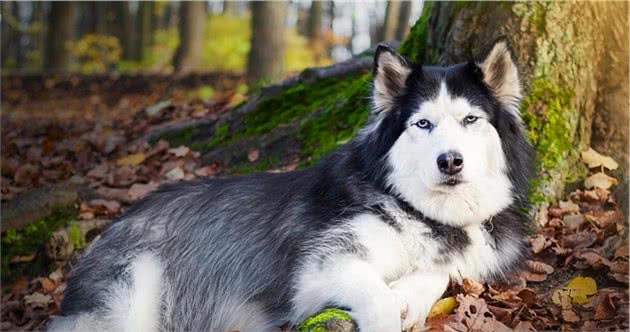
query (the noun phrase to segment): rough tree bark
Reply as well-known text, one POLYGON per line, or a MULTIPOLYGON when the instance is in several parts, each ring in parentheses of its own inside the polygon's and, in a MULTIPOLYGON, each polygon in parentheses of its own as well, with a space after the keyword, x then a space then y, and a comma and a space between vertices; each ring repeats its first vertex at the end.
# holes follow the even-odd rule
POLYGON ((51 3, 51 9, 50 13, 47 43, 47 50, 45 55, 44 68, 50 70, 63 70, 67 69, 69 63, 70 53, 66 47, 66 43, 73 39, 74 20, 76 13, 77 2, 69 1, 55 1, 51 3))
POLYGON ((250 86, 255 86, 263 82, 267 83, 279 81, 283 77, 285 45, 286 43, 285 33, 287 6, 286 2, 261 1, 252 3, 252 31, 251 48, 248 58, 247 77, 247 81, 250 86))
MULTIPOLYGON (((422 16, 414 26, 400 50, 403 54, 417 62, 428 64, 445 64, 466 61, 499 35, 507 35, 516 51, 524 85, 523 118, 531 140, 538 153, 538 174, 531 200, 540 209, 563 194, 565 185, 584 175, 578 156, 588 145, 602 143, 600 152, 614 155, 627 153, 627 121, 628 117, 627 90, 627 57, 628 40, 627 21, 627 4, 618 3, 532 2, 509 3, 438 2, 425 4, 422 16), (611 79, 611 73, 617 69, 618 77, 611 79), (627 119, 612 124, 617 119, 627 119)), ((231 171, 244 172, 279 168, 295 162, 297 156, 302 166, 310 164, 354 136, 367 117, 370 74, 368 66, 356 66, 362 59, 369 63, 370 53, 336 68, 354 66, 355 70, 340 70, 340 75, 315 75, 314 79, 304 79, 313 73, 331 72, 329 68, 305 71, 297 78, 265 90, 222 118, 186 128, 165 138, 183 138, 202 153, 204 162, 223 162, 231 171), (258 160, 252 163, 246 157, 252 148, 260 151, 258 160)))
POLYGON ((401 3, 400 1, 388 1, 385 16, 384 23, 381 32, 380 41, 390 41, 395 39, 397 30, 401 3))
POLYGON ((185 1, 180 3, 180 12, 179 29, 180 43, 176 51, 174 59, 174 66, 176 74, 186 74, 198 68, 201 63, 201 59, 204 43, 204 32, 206 17, 206 13, 205 9, 206 3, 198 1, 185 1))

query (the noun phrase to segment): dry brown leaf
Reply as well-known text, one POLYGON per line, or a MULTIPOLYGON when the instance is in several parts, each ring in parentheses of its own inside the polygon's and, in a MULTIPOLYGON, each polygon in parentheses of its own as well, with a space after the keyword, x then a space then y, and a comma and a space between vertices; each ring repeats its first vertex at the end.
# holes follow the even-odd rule
POLYGON ((185 174, 181 167, 176 167, 172 169, 165 174, 166 178, 172 181, 177 181, 183 179, 185 176, 185 174))
POLYGON ((520 321, 514 328, 513 332, 535 332, 536 330, 535 328, 530 321, 520 321))
POLYGON ((584 182, 584 186, 589 189, 596 188, 609 189, 611 186, 619 184, 618 183, 617 179, 609 176, 602 172, 600 172, 595 174, 588 177, 584 182))
POLYGON ((134 154, 131 154, 125 157, 121 158, 116 161, 117 166, 136 166, 141 164, 146 158, 145 154, 143 153, 138 153, 134 154))
POLYGON ((563 210, 564 214, 571 213, 575 214, 580 213, 580 209, 578 205, 573 202, 569 200, 567 201, 559 201, 559 208, 563 210))
POLYGON ((187 155, 190 151, 190 147, 189 149, 188 147, 183 145, 176 148, 172 148, 167 151, 177 157, 183 157, 187 155))
POLYGON ((584 222, 585 218, 584 219, 584 215, 578 214, 576 215, 568 215, 564 216, 562 220, 564 224, 567 228, 571 230, 575 230, 579 228, 584 222))
POLYGON ((583 151, 581 154, 583 162, 586 163, 589 168, 593 168, 602 166, 607 168, 613 170, 618 168, 618 163, 613 159, 611 157, 602 155, 597 152, 590 147, 587 151, 583 151))
POLYGON ((545 236, 541 234, 537 234, 537 235, 529 240, 531 246, 534 253, 537 254, 541 252, 545 249, 551 245, 551 242, 547 240, 545 236))
POLYGON ((131 186, 128 191, 128 196, 129 194, 130 199, 135 200, 140 199, 144 197, 151 192, 157 190, 157 189, 159 185, 155 182, 151 182, 147 184, 141 184, 137 183, 131 186))
POLYGON ((447 325, 455 331, 487 331, 504 332, 511 331, 511 329, 496 319, 494 315, 489 309, 485 301, 485 300, 468 295, 466 296, 458 293, 457 298, 459 305, 455 313, 455 319, 447 325))
POLYGON ((545 263, 538 261, 528 260, 527 259, 526 264, 529 270, 535 273, 547 274, 551 274, 554 270, 552 266, 545 263))
POLYGON ((49 295, 45 295, 38 292, 32 293, 34 294, 24 296, 24 300, 25 304, 33 304, 31 303, 38 304, 46 304, 50 302, 51 300, 51 296, 49 295))
POLYGON ((466 294, 468 294, 477 297, 483 293, 486 289, 484 285, 472 279, 465 278, 463 281, 462 285, 466 294))
POLYGON ((254 161, 258 160, 260 153, 261 152, 257 149, 250 149, 248 152, 248 159, 250 162, 254 162, 254 161))
POLYGON ((608 294, 602 298, 602 299, 598 304, 595 310, 595 314, 594 318, 597 320, 606 320, 614 318, 616 313, 616 308, 609 294, 608 294))

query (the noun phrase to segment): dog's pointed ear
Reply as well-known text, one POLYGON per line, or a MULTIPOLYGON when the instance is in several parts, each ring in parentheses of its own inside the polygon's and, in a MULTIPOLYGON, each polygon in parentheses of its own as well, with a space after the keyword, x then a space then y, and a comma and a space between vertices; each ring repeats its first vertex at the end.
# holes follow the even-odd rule
POLYGON ((395 98, 403 94, 406 87, 406 81, 412 70, 410 66, 405 59, 401 56, 392 48, 384 44, 379 44, 376 49, 374 60, 373 75, 373 100, 376 111, 386 111, 392 108, 395 98))
POLYGON ((498 39, 485 51, 477 65, 482 70, 484 83, 492 90, 499 101, 506 109, 518 116, 519 112, 518 103, 522 97, 521 92, 521 84, 515 59, 509 40, 505 36, 498 39))

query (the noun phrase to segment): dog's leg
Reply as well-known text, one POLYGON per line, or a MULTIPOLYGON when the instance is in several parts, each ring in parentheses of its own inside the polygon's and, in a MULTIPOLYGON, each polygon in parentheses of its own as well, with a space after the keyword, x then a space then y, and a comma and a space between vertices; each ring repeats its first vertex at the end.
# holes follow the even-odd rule
POLYGON ((354 256, 342 257, 328 258, 323 261, 314 261, 305 265, 303 270, 299 273, 295 287, 296 291, 293 301, 294 307, 294 316, 298 321, 330 305, 350 308, 350 313, 362 332, 401 332, 401 314, 402 304, 383 280, 381 276, 366 262, 354 256))
POLYGON ((390 285, 392 290, 403 303, 403 308, 406 304, 406 312, 403 314, 402 325, 403 330, 409 330, 413 327, 423 325, 432 306, 442 295, 448 286, 449 280, 449 275, 445 273, 415 271, 403 277, 390 285))

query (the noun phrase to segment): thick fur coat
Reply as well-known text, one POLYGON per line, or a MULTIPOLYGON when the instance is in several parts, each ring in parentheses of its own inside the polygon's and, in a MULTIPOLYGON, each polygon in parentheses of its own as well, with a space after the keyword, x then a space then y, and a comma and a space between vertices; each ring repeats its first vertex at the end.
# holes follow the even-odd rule
POLYGON ((506 40, 499 39, 477 60, 446 67, 414 66, 387 46, 379 46, 375 54, 373 98, 374 108, 367 126, 351 141, 314 167, 284 174, 261 174, 225 179, 212 179, 167 186, 132 207, 88 249, 72 273, 59 317, 52 323, 51 330, 180 331, 276 331, 285 323, 295 324, 328 306, 346 308, 364 332, 399 331, 423 324, 433 303, 443 294, 450 280, 458 281, 465 277, 486 280, 503 277, 523 260, 525 231, 527 227, 528 188, 534 152, 527 141, 519 113, 520 83, 514 58, 506 40))

